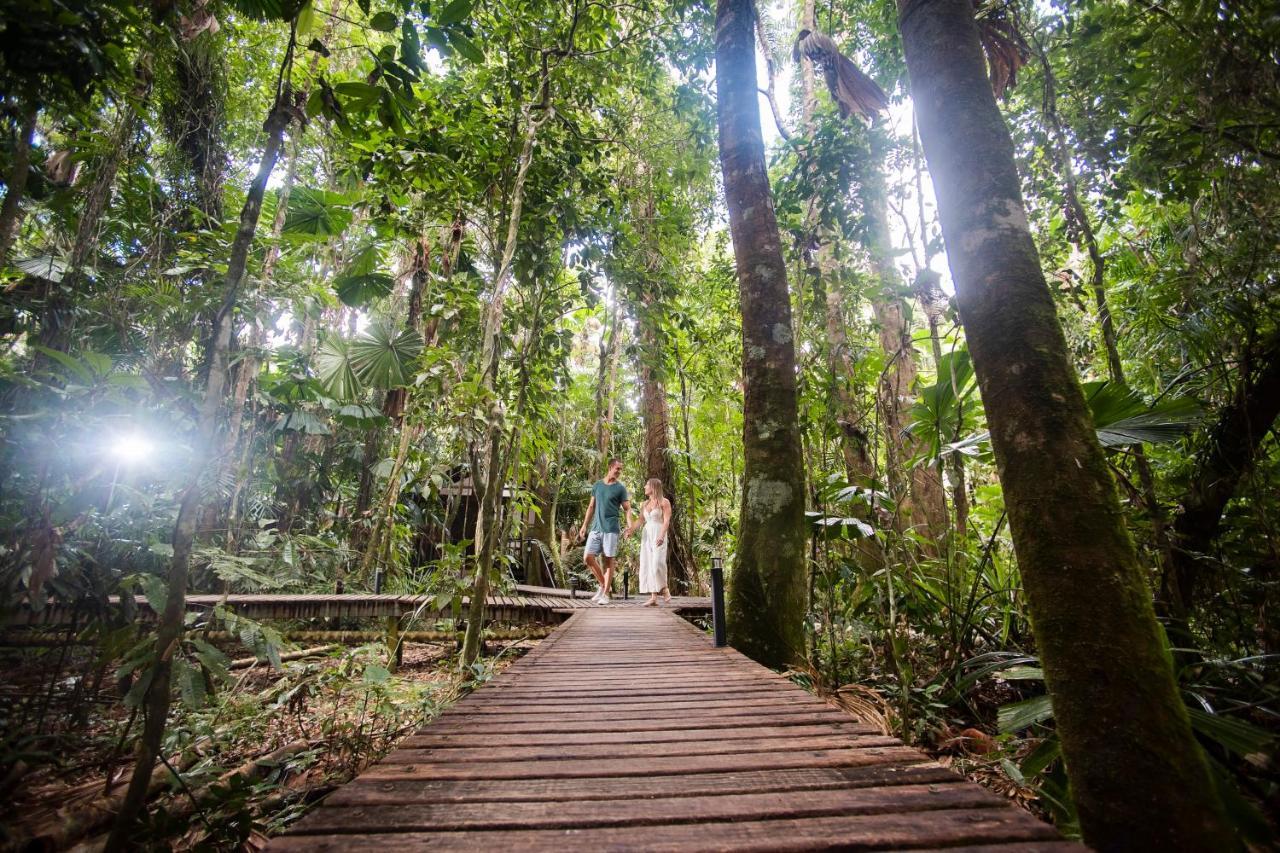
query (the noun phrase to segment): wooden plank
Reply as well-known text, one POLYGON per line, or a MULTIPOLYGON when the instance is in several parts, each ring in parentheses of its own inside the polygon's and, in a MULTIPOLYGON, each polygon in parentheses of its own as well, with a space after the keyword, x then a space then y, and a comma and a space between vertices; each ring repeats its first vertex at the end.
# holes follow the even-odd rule
POLYGON ((863 749, 895 746, 901 743, 892 737, 868 736, 854 739, 829 734, 809 737, 724 740, 717 738, 700 741, 660 742, 645 742, 610 746, 606 749, 597 744, 526 746, 492 746, 458 747, 444 749, 404 745, 386 757, 388 763, 413 763, 482 761, 503 762, 565 760, 582 759, 611 762, 621 758, 634 758, 775 752, 797 750, 863 749))
POLYGON ((1020 841, 1028 842, 1057 840, 1054 829, 1010 807, 982 809, 950 809, 921 814, 878 814, 756 821, 725 821, 647 826, 641 831, 633 827, 507 831, 379 833, 375 834, 295 835, 276 840, 272 850, 313 852, 357 850, 401 851, 434 849, 491 851, 495 849, 542 851, 563 851, 568 844, 577 849, 622 849, 728 851, 778 851, 836 849, 851 851, 897 849, 911 846, 1020 841))
MULTIPOLYGON (((452 708, 333 796, 269 849, 278 851, 459 849, 563 850, 569 849, 752 850, 987 848, 996 851, 1043 849, 1055 853, 1083 849, 1062 841, 1050 827, 793 684, 730 649, 714 649, 705 634, 671 614, 622 602, 609 609, 562 598, 572 615, 527 656, 452 708)), ((517 596, 527 613, 541 596, 517 596)))
MULTIPOLYGON (((619 732, 609 729, 593 732, 581 732, 576 729, 568 733, 550 734, 535 733, 509 734, 480 733, 464 730, 453 733, 444 733, 431 726, 399 743, 401 748, 427 749, 521 746, 555 746, 569 748, 580 745, 612 745, 631 744, 648 739, 630 732, 619 732)), ((845 723, 802 725, 788 727, 766 726, 747 726, 724 729, 707 728, 680 730, 664 730, 660 740, 664 743, 710 740, 728 741, 773 738, 783 741, 834 733, 849 736, 879 736, 878 731, 871 726, 850 721, 845 723)))
POLYGON ((955 773, 930 762, 913 765, 873 765, 853 768, 779 769, 733 773, 711 773, 688 777, 656 776, 632 777, 600 777, 587 779, 477 780, 464 783, 435 779, 399 781, 372 780, 362 776, 339 790, 325 801, 326 806, 361 804, 503 802, 563 802, 575 800, 656 799, 675 797, 752 793, 766 790, 799 792, 854 787, 879 787, 903 784, 953 783, 957 778, 955 773))
POLYGON ((712 772, 737 772, 774 768, 849 767, 925 760, 919 752, 904 746, 807 750, 782 753, 770 752, 701 756, 657 756, 613 759, 602 756, 579 760, 548 760, 532 762, 403 762, 395 751, 365 773, 372 779, 435 778, 461 780, 477 779, 580 778, 635 775, 693 775, 712 772))
POLYGON ((550 808, 547 803, 527 802, 506 803, 361 805, 321 809, 300 824, 297 831, 314 834, 350 832, 349 827, 377 827, 380 832, 415 832, 437 830, 515 830, 545 828, 580 828, 739 820, 748 815, 752 820, 920 812, 945 809, 985 809, 1003 806, 999 798, 983 789, 957 779, 949 784, 910 785, 888 788, 834 789, 809 792, 801 799, 788 792, 749 793, 725 796, 690 796, 660 800, 626 800, 614 802, 604 809, 594 801, 557 802, 550 808))

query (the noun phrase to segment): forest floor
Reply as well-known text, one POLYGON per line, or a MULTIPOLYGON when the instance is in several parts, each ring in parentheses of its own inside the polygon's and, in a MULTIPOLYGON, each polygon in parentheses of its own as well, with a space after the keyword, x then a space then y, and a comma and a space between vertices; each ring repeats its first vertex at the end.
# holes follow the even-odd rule
MULTIPOLYGON (((284 662, 280 670, 264 665, 232 669, 228 680, 207 702, 175 705, 165 741, 167 764, 181 771, 181 783, 174 786, 172 774, 159 767, 153 777, 149 817, 138 838, 139 848, 174 850, 256 850, 316 802, 387 753, 395 743, 533 647, 536 639, 495 644, 486 650, 492 654, 468 673, 459 673, 452 646, 405 643, 401 665, 391 673, 385 648, 378 644, 328 649, 318 657, 284 662)), ((0 688, 0 711, 6 755, 0 755, 0 849, 92 850, 100 847, 133 769, 122 745, 140 730, 140 722, 121 702, 112 667, 96 667, 86 652, 8 650, 0 659, 7 676, 0 688)))

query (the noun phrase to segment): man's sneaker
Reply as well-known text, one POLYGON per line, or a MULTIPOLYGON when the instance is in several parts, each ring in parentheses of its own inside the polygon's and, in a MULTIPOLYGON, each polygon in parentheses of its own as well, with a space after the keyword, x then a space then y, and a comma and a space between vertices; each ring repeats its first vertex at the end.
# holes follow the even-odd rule
POLYGON ((601 605, 605 605, 609 604, 611 600, 608 594, 602 594, 600 598, 596 602, 601 605))
POLYGON ((594 603, 600 603, 600 597, 604 594, 603 589, 598 589, 596 593, 592 596, 590 600, 594 603))

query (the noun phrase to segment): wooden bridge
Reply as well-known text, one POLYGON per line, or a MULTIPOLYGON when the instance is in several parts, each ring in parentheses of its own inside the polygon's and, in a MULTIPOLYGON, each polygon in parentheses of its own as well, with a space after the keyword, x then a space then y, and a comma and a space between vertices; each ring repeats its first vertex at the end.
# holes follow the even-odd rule
MULTIPOLYGON (((382 619, 415 615, 427 622, 450 617, 452 607, 435 596, 354 593, 350 594, 233 594, 229 595, 195 594, 185 596, 188 611, 205 611, 221 605, 242 616, 257 620, 288 619, 382 619)), ((516 585, 511 594, 493 594, 486 599, 486 620, 511 625, 558 624, 573 610, 598 607, 587 598, 588 594, 560 588, 516 585)), ((51 602, 38 612, 23 608, 10 618, 9 624, 16 626, 54 626, 74 622, 74 608, 66 604, 51 602)), ((667 606, 688 615, 710 615, 711 605, 708 597, 677 597, 667 606)), ((155 615, 144 597, 138 597, 139 619, 153 619, 155 615)), ((643 599, 614 597, 611 608, 639 606, 643 599)), ((108 606, 120 606, 120 597, 111 596, 108 606)), ((469 601, 464 596, 462 602, 464 611, 469 601)))
POLYGON ((706 850, 900 850, 933 849, 1059 851, 1084 849, 1060 839, 1053 828, 844 713, 729 648, 716 648, 703 633, 668 611, 627 607, 578 610, 525 658, 463 700, 341 790, 268 847, 273 853, 363 850, 393 851, 431 849, 505 851, 585 849, 706 850))

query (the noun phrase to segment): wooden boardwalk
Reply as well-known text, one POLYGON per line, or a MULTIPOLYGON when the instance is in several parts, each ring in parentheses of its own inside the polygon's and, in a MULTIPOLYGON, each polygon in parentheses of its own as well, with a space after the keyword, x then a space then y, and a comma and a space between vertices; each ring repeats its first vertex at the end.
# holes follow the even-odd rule
POLYGON ((525 658, 453 707, 270 844, 272 853, 366 850, 660 850, 809 850, 936 849, 1047 851, 1084 850, 1061 840, 1053 828, 825 703, 731 649, 716 649, 705 635, 672 613, 650 608, 601 608, 578 611, 525 658))
MULTIPOLYGON (((451 616, 451 607, 440 607, 435 596, 422 596, 354 593, 350 594, 234 594, 230 595, 196 594, 186 596, 187 610, 204 611, 222 605, 242 616, 256 620, 321 618, 354 619, 401 617, 416 613, 424 622, 451 616)), ((570 590, 518 585, 511 595, 494 594, 487 598, 486 620, 507 624, 555 624, 563 620, 566 610, 597 608, 584 591, 571 596, 570 590)), ((73 622, 74 608, 68 604, 52 602, 38 612, 20 608, 8 621, 13 626, 54 626, 73 622)), ((677 597, 668 607, 695 615, 709 615, 711 607, 708 597, 677 597)), ((623 598, 618 595, 607 608, 624 608, 640 606, 646 597, 623 598)), ((139 596, 137 600, 140 620, 152 620, 156 617, 145 597, 139 596)), ((121 602, 118 595, 108 599, 108 606, 119 607, 121 602)), ((463 613, 469 601, 463 597, 463 613)))

